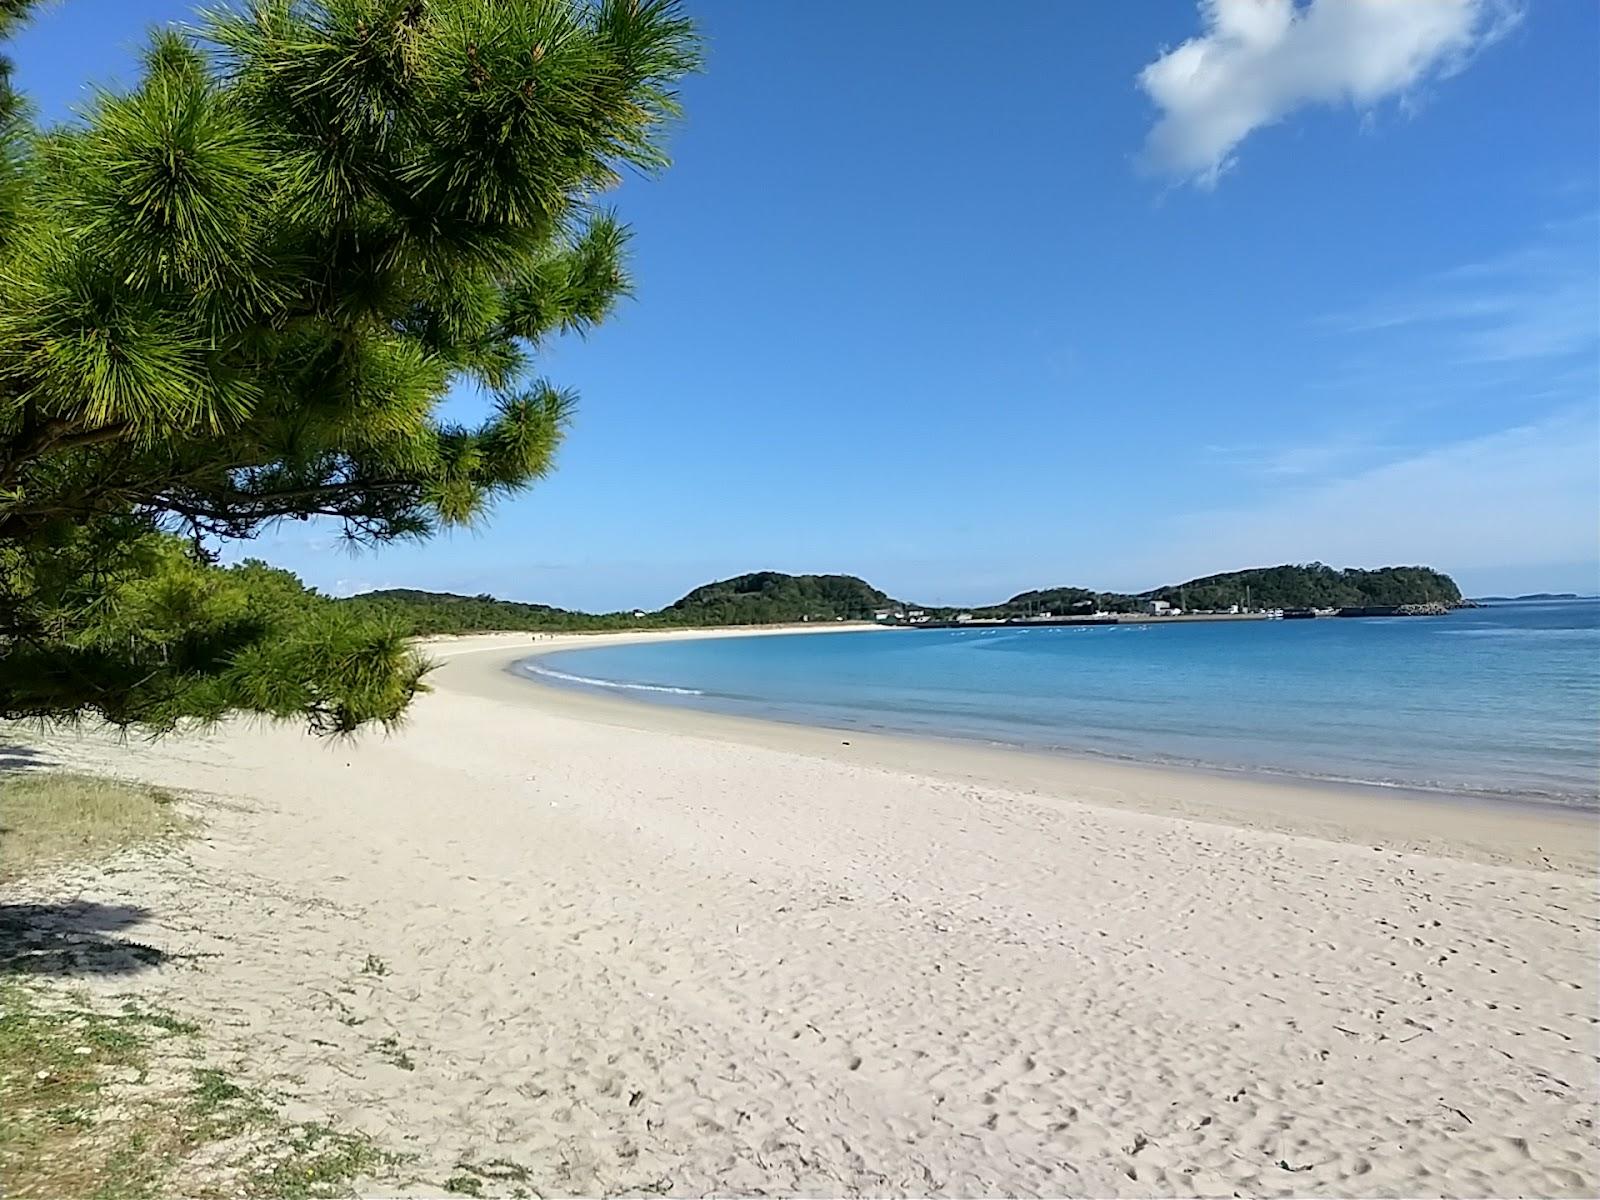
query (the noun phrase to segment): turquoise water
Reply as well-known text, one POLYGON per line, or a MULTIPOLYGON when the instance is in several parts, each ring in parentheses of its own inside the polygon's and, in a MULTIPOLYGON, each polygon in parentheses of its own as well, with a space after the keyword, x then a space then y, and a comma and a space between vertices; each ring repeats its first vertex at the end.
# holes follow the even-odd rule
POLYGON ((1436 618, 1347 619, 1073 628, 914 630, 660 642, 566 651, 520 664, 518 669, 563 686, 599 689, 644 700, 835 727, 965 738, 1101 755, 1490 795, 1524 796, 1600 808, 1600 601, 1502 604, 1436 618))

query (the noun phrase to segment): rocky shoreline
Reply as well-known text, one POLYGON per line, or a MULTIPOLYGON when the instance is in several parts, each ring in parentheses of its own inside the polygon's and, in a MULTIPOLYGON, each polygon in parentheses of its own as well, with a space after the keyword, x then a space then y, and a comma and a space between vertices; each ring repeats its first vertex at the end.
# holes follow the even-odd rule
POLYGON ((1429 602, 1382 606, 1357 606, 1343 607, 1337 610, 1336 615, 1340 617, 1426 616, 1445 616, 1455 608, 1464 607, 1475 607, 1467 602, 1453 604, 1436 601, 1429 602))

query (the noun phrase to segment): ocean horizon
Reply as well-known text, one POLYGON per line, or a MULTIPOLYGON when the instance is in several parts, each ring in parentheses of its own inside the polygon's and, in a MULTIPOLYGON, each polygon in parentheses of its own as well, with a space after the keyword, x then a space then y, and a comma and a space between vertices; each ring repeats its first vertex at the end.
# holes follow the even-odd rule
POLYGON ((646 642, 559 651, 520 662, 518 672, 549 685, 630 696, 642 701, 826 727, 978 741, 1106 758, 1600 809, 1600 675, 1600 601, 1581 599, 1493 604, 1434 617, 1207 623, 1149 622, 1122 626, 897 630, 866 637, 856 631, 646 642))

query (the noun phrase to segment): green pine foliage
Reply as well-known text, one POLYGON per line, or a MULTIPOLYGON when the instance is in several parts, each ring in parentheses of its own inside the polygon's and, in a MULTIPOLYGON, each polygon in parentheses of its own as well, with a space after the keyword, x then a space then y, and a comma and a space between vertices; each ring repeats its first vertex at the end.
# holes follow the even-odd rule
POLYGON ((43 553, 0 546, 0 578, 8 592, 26 597, 10 620, 24 620, 41 633, 9 641, 0 678, 0 712, 10 718, 58 722, 88 716, 163 733, 187 721, 211 722, 235 710, 302 722, 318 733, 348 733, 371 721, 394 724, 421 686, 428 665, 408 646, 406 624, 378 615, 350 612, 304 588, 294 575, 254 560, 224 570, 202 561, 177 537, 145 532, 132 517, 61 529, 43 553))
MULTIPOLYGON (((396 640, 404 624, 321 600, 257 566, 220 573, 207 559, 222 541, 250 538, 277 521, 323 518, 361 544, 419 537, 482 520, 495 503, 547 474, 574 407, 573 394, 533 373, 540 346, 555 336, 590 329, 627 293, 624 226, 598 202, 623 171, 663 167, 662 128, 676 113, 675 83, 696 65, 696 37, 674 0, 253 0, 213 12, 198 33, 157 32, 132 91, 97 94, 79 121, 38 130, 0 72, 0 717, 70 718, 86 713, 158 729, 240 708, 336 731, 397 717, 420 683, 421 663, 396 640), (436 407, 452 387, 482 398, 483 420, 441 420, 436 407)), ((24 15, 26 3, 0 0, 0 37, 24 15)))

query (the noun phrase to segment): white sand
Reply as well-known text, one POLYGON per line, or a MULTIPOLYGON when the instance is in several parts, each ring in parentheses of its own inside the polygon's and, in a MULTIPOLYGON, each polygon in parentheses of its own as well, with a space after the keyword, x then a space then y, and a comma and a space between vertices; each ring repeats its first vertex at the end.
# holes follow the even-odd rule
POLYGON ((297 1093, 303 1115, 332 1116, 417 1155, 415 1192, 434 1192, 460 1161, 512 1160, 538 1192, 1084 1194, 1592 1195, 1598 1192, 1595 821, 1579 816, 1456 805, 770 725, 552 692, 503 673, 530 645, 520 637, 465 640, 438 648, 446 663, 403 734, 324 744, 285 729, 230 727, 210 736, 120 747, 96 737, 50 739, 55 760, 238 799, 205 804, 206 835, 173 858, 137 858, 33 890, 151 909, 149 921, 122 932, 175 956, 159 969, 90 981, 106 991, 134 990, 209 1019, 228 1044, 297 1093), (416 1066, 406 1072, 373 1047, 391 1035, 416 1066), (372 954, 388 973, 361 973, 372 954))

